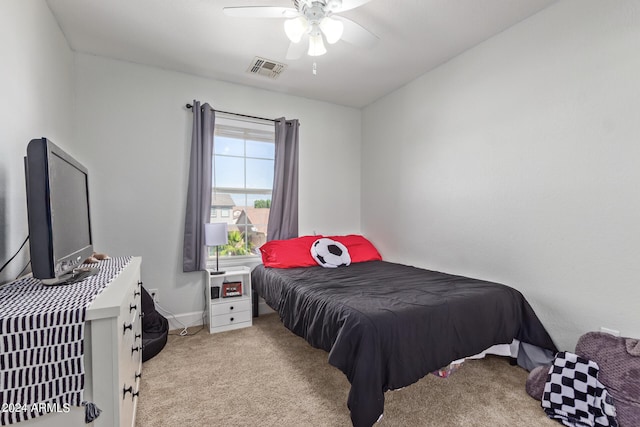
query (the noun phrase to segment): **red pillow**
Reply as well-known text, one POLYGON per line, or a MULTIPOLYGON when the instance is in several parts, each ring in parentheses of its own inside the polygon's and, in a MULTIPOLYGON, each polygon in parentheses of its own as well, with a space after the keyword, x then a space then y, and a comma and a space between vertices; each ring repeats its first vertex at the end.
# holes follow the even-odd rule
POLYGON ((284 240, 275 240, 267 242, 259 248, 261 252, 263 263, 265 267, 278 268, 289 268, 300 267, 317 266, 317 262, 313 258, 310 251, 312 245, 315 241, 324 236, 318 235, 313 236, 305 236, 284 240))
POLYGON ((362 235, 346 235, 342 236, 326 236, 329 238, 339 242, 346 246, 351 258, 351 263, 363 262, 367 261, 382 260, 382 258, 380 254, 373 244, 362 235))

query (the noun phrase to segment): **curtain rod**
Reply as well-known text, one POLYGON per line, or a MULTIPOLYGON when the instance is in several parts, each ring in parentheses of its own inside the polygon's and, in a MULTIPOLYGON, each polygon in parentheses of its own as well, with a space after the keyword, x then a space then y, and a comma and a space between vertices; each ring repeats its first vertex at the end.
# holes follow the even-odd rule
MULTIPOLYGON (((254 116, 230 112, 219 110, 215 110, 211 108, 212 111, 216 111, 222 113, 238 116, 242 117, 269 121, 274 122, 278 121, 275 119, 271 119, 254 116)), ((186 104, 186 108, 188 109, 192 109, 194 107, 190 104, 186 104)))

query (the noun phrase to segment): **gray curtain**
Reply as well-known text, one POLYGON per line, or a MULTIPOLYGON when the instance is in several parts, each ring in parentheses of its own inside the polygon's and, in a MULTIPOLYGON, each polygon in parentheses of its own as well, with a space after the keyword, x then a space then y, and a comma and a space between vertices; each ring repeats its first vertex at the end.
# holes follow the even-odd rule
POLYGON ((204 242, 204 224, 209 222, 211 213, 212 171, 213 137, 214 132, 215 114, 207 102, 201 106, 199 102, 194 100, 192 108, 193 116, 193 122, 189 173, 183 247, 183 271, 188 272, 206 269, 207 254, 204 242))
POLYGON ((298 165, 299 125, 298 120, 287 120, 280 118, 275 121, 275 148, 274 181, 271 205, 268 222, 267 241, 293 238, 298 236, 298 165))

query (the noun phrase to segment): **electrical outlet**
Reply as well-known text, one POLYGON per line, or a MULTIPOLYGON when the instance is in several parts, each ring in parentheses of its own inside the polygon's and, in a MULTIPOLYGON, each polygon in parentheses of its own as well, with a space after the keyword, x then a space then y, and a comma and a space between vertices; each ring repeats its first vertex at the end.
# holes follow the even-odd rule
POLYGON ((611 329, 604 327, 600 327, 600 332, 606 333, 614 336, 619 337, 620 336, 620 332, 616 330, 611 329))
POLYGON ((149 289, 148 291, 152 298, 154 302, 155 303, 159 303, 159 298, 158 289, 149 289))

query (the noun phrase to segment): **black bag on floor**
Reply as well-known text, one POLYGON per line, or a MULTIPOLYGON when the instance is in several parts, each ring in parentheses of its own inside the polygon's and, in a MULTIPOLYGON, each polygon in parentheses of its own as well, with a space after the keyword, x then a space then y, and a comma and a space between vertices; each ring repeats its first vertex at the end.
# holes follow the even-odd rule
POLYGON ((160 352, 166 344, 169 327, 167 319, 156 311, 155 304, 152 297, 144 287, 142 287, 141 302, 143 315, 142 320, 142 342, 143 346, 142 355, 142 361, 144 362, 150 359, 160 352))

